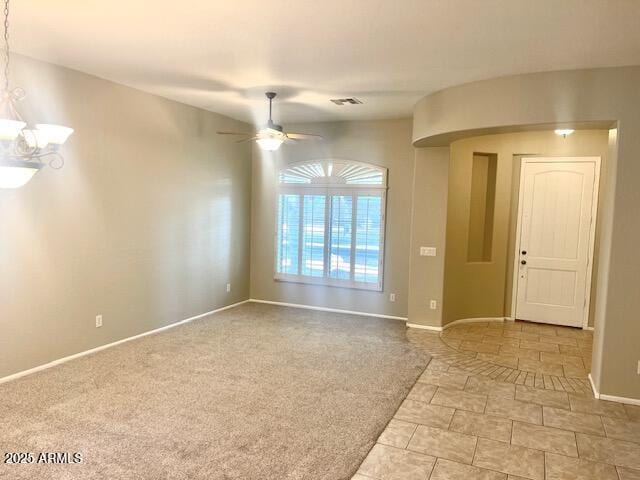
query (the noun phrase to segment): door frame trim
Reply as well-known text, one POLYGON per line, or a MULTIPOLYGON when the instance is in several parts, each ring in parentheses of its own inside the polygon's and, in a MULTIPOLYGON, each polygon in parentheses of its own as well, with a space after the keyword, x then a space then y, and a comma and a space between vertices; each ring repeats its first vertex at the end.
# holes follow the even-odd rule
POLYGON ((590 226, 587 273, 586 303, 583 315, 582 329, 589 329, 588 325, 590 309, 593 269, 593 262, 598 209, 601 163, 601 157, 597 156, 581 157, 558 157, 548 156, 532 157, 521 157, 520 162, 520 174, 518 198, 518 204, 516 233, 513 266, 512 294, 511 317, 516 318, 517 295, 519 272, 518 268, 520 257, 521 227, 521 220, 523 204, 524 191, 523 187, 524 179, 524 165, 527 163, 548 163, 553 162, 576 163, 595 163, 594 188, 594 199, 592 207, 592 220, 590 226))

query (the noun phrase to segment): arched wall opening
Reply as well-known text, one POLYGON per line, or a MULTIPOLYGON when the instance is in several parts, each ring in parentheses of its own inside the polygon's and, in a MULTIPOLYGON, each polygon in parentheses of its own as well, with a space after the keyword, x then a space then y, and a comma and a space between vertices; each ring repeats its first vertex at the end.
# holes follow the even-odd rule
MULTIPOLYGON (((513 274, 513 261, 515 253, 521 163, 522 157, 586 157, 595 156, 601 158, 601 183, 606 185, 609 131, 605 129, 578 130, 566 137, 558 136, 551 130, 484 135, 457 140, 451 143, 448 181, 446 237, 442 324, 446 325, 458 320, 478 318, 514 318, 516 313, 512 312, 513 274)), ((598 215, 596 223, 595 245, 593 261, 597 264, 592 273, 592 290, 588 324, 593 328, 597 282, 597 265, 600 249, 601 223, 598 215)), ((607 197, 606 186, 601 185, 599 191, 599 212, 607 197)))
MULTIPOLYGON (((457 207, 450 204, 450 177, 455 177, 457 165, 453 163, 457 151, 480 136, 492 134, 494 142, 500 134, 527 131, 530 136, 536 131, 571 126, 586 131, 609 130, 605 156, 607 173, 600 181, 605 193, 600 197, 600 217, 598 263, 594 283, 597 287, 591 309, 595 331, 592 378, 595 393, 603 398, 640 403, 640 377, 637 372, 640 355, 640 324, 637 320, 640 302, 638 277, 640 258, 634 247, 640 239, 640 216, 636 213, 640 200, 640 98, 640 67, 625 67, 522 75, 477 82, 448 89, 428 96, 419 101, 414 110, 413 141, 416 151, 409 293, 409 323, 439 329, 457 315, 466 315, 465 306, 455 305, 453 314, 447 311, 447 236, 452 233, 448 227, 450 210, 457 207), (420 257, 419 248, 428 242, 439 248, 436 258, 420 257), (428 307, 433 297, 441 301, 435 311, 428 307)), ((597 149, 603 151, 604 131, 600 137, 597 149)), ((499 215, 506 221, 505 213, 495 211, 494 226, 499 215)), ((509 243, 508 239, 494 237, 493 242, 509 243)), ((479 153, 494 153, 480 148, 479 153)))

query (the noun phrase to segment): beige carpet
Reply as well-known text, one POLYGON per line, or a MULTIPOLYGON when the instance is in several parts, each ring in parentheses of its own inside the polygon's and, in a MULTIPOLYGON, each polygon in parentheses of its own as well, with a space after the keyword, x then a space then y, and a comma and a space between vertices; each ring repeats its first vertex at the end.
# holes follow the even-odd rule
POLYGON ((191 479, 347 479, 353 474, 426 365, 428 358, 407 341, 403 322, 256 304, 247 304, 171 330, 107 350, 4 385, 0 385, 0 453, 9 452, 81 452, 84 460, 82 464, 0 465, 0 479, 191 479))

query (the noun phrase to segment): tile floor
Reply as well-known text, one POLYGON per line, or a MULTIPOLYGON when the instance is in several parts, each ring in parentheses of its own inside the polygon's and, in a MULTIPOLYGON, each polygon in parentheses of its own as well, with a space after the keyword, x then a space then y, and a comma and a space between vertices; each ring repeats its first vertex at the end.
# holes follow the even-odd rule
POLYGON ((587 375, 591 367, 593 332, 579 329, 536 324, 527 322, 482 322, 459 325, 448 329, 439 335, 424 331, 409 331, 408 335, 417 345, 421 345, 440 362, 446 366, 498 380, 505 383, 520 384, 536 388, 574 393, 590 393, 591 389, 587 375))
POLYGON ((409 331, 410 339, 430 352, 434 357, 360 467, 353 480, 524 480, 640 480, 640 407, 596 400, 592 395, 585 375, 590 367, 592 332, 523 322, 508 323, 500 324, 470 324, 448 329, 443 334, 409 331))

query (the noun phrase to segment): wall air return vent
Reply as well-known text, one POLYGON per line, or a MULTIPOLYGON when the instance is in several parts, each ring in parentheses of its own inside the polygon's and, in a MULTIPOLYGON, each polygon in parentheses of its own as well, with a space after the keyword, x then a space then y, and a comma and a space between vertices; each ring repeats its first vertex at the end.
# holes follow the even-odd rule
POLYGON ((341 99, 331 99, 330 101, 337 105, 341 106, 348 105, 353 105, 362 104, 363 102, 355 98, 345 98, 341 99))

